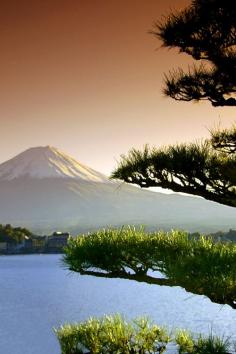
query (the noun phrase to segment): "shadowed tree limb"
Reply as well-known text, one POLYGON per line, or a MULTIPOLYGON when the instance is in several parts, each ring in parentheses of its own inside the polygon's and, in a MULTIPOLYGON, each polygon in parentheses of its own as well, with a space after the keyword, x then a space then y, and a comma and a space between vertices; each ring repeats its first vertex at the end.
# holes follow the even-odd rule
MULTIPOLYGON (((218 300, 216 296, 207 295, 205 294, 203 289, 194 289, 193 287, 185 285, 179 284, 175 281, 170 279, 160 278, 153 277, 146 274, 142 275, 136 274, 131 274, 127 272, 105 273, 93 270, 89 271, 90 270, 82 270, 79 272, 81 275, 96 276, 94 277, 113 279, 120 279, 131 280, 152 285, 165 286, 169 286, 171 287, 176 286, 180 286, 186 290, 187 291, 193 293, 197 295, 203 295, 209 298, 212 302, 220 304, 226 304, 235 309, 236 309, 236 304, 234 301, 219 299, 218 300)), ((72 270, 73 272, 73 269, 69 269, 72 270)))
POLYGON ((121 160, 117 168, 112 174, 112 178, 120 179, 128 183, 136 184, 143 188, 154 187, 160 187, 174 191, 200 196, 206 199, 230 206, 236 206, 236 158, 234 155, 230 156, 227 154, 215 152, 208 141, 201 144, 186 144, 171 146, 165 148, 155 149, 151 149, 146 145, 143 151, 133 149, 125 156, 121 156, 121 160))

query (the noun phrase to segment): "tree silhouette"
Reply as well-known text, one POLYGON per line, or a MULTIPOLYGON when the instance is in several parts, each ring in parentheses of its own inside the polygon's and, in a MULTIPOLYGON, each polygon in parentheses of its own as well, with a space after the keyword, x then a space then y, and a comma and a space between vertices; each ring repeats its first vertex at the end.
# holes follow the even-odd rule
POLYGON ((236 58, 234 45, 236 45, 236 8, 234 3, 228 0, 224 1, 220 0, 194 0, 189 8, 177 14, 173 13, 168 16, 163 23, 157 23, 152 33, 162 40, 164 46, 170 48, 177 47, 180 51, 192 56, 196 60, 202 62, 199 67, 194 66, 187 74, 180 69, 166 77, 166 87, 164 91, 167 95, 177 100, 191 101, 192 100, 209 100, 213 106, 236 106, 236 99, 228 96, 236 93, 236 58), (209 70, 204 64, 205 61, 210 64, 209 70))
MULTIPOLYGON (((182 69, 178 69, 166 76, 164 93, 176 100, 187 101, 196 100, 194 101, 209 100, 213 106, 236 106, 236 13, 236 8, 232 1, 210 0, 193 0, 191 6, 179 13, 172 13, 161 23, 157 23, 152 33, 163 41, 163 46, 170 48, 177 47, 180 51, 192 56, 195 60, 200 61, 200 66, 195 65, 186 74, 182 69)), ((236 207, 236 128, 230 130, 213 131, 210 139, 200 143, 175 145, 157 149, 151 149, 147 146, 141 151, 133 149, 126 156, 122 156, 118 167, 112 174, 112 178, 117 178, 127 182, 137 184, 142 187, 160 187, 170 189, 176 192, 182 192, 201 196, 206 199, 230 206, 236 207)))
MULTIPOLYGON (((228 243, 216 243, 204 237, 192 239, 185 233, 174 231, 168 234, 161 232, 150 234, 130 228, 118 230, 106 230, 69 240, 68 246, 65 251, 64 263, 71 271, 103 278, 118 278, 158 285, 179 286, 195 294, 204 295, 214 302, 236 308, 236 245, 228 243)), ((163 46, 179 48, 180 52, 184 52, 201 61, 200 65, 185 73, 180 69, 166 76, 165 94, 177 100, 209 100, 213 106, 236 106, 236 57, 235 53, 236 37, 236 6, 230 0, 193 0, 191 6, 182 12, 168 16, 162 24, 156 24, 153 33, 163 40, 163 46), (203 61, 207 61, 210 65, 204 66, 203 61)), ((111 176, 144 187, 160 186, 178 192, 183 192, 201 196, 207 199, 231 206, 236 206, 236 128, 223 131, 213 131, 211 139, 200 144, 184 144, 157 149, 151 149, 147 146, 141 151, 133 149, 127 156, 122 156, 119 166, 111 176)), ((204 348, 201 352, 205 353, 209 351, 204 348)), ((214 348, 211 352, 217 353, 214 348)))

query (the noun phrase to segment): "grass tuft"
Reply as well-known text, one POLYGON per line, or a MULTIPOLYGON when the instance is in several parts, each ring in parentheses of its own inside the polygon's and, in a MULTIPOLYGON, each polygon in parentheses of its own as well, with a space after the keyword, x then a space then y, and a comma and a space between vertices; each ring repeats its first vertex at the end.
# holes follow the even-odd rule
POLYGON ((156 354, 164 353, 167 348, 167 344, 171 342, 178 346, 178 352, 181 354, 229 354, 230 346, 229 340, 211 335, 205 338, 201 335, 196 338, 188 332, 184 330, 177 330, 174 336, 170 334, 168 330, 164 327, 158 326, 154 324, 148 319, 144 317, 136 319, 130 322, 125 321, 123 317, 117 314, 113 316, 105 316, 101 319, 91 318, 83 323, 67 324, 59 328, 54 330, 60 344, 61 350, 61 354, 137 354, 156 354))

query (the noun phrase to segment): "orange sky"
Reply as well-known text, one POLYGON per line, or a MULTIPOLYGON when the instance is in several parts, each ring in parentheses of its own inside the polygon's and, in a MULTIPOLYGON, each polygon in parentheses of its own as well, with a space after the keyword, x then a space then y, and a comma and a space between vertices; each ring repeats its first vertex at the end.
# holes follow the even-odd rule
POLYGON ((132 147, 141 147, 146 143, 157 145, 193 140, 208 136, 208 129, 214 126, 220 121, 223 126, 230 126, 234 121, 233 108, 215 109, 208 103, 179 103, 164 97, 161 92, 163 73, 176 66, 186 67, 192 62, 190 57, 160 48, 161 43, 148 33, 154 22, 173 9, 183 8, 191 2, 184 0, 30 0, 10 0, 0 3, 0 42, 1 46, 0 67, 0 114, 1 124, 0 163, 29 147, 43 145, 52 145, 61 149, 94 168, 108 174, 115 166, 120 154, 125 153, 132 147))

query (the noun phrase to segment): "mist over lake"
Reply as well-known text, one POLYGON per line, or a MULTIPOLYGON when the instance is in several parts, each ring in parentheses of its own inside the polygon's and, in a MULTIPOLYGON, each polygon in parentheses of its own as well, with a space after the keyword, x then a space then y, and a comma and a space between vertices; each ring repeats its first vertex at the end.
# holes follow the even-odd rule
POLYGON ((60 354, 60 349, 52 328, 68 322, 82 321, 91 316, 101 316, 105 314, 121 313, 129 319, 146 314, 158 324, 166 325, 170 328, 187 328, 196 333, 212 333, 236 339, 236 312, 227 305, 223 306, 215 304, 203 296, 192 295, 179 287, 164 287, 139 283, 126 280, 97 278, 89 276, 81 276, 64 269, 61 260, 61 255, 29 255, 25 256, 0 256, 0 353, 9 354, 60 354))

